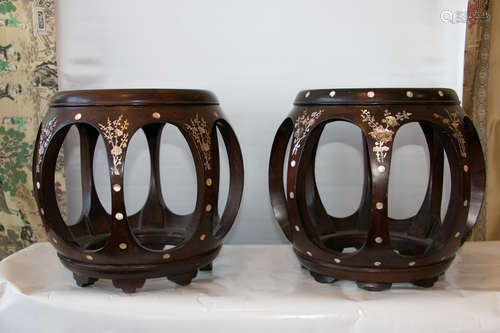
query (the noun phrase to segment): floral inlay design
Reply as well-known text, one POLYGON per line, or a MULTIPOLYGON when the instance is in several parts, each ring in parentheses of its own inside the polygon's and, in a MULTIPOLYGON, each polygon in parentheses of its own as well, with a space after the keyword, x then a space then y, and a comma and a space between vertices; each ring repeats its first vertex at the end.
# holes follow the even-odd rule
POLYGON ((39 145, 37 154, 38 154, 36 169, 36 173, 39 173, 41 168, 42 158, 48 146, 50 138, 52 137, 53 133, 54 130, 57 124, 57 122, 56 118, 51 118, 51 119, 44 123, 41 129, 40 136, 39 145))
POLYGON ((211 163, 212 157, 210 148, 211 146, 211 137, 209 132, 207 128, 207 123, 204 118, 202 118, 197 113, 195 117, 190 119, 190 122, 185 124, 191 136, 193 137, 200 152, 201 153, 205 170, 211 170, 211 163))
POLYGON ((447 125, 451 132, 453 137, 455 138, 458 143, 461 156, 465 159, 467 157, 466 142, 463 136, 462 132, 460 128, 461 124, 460 120, 456 112, 450 112, 445 108, 446 114, 447 112, 448 117, 444 117, 440 114, 434 113, 434 117, 441 120, 443 124, 447 125))
POLYGON ((129 124, 128 120, 123 117, 121 114, 116 120, 112 120, 108 117, 105 125, 100 123, 99 122, 98 126, 104 138, 111 147, 111 153, 113 160, 113 164, 110 168, 111 174, 116 176, 121 175, 123 167, 123 150, 127 147, 129 136, 128 130, 129 124))
POLYGON ((293 146, 292 155, 296 154, 301 146, 302 141, 306 138, 310 131, 312 127, 324 111, 324 110, 315 111, 309 114, 306 108, 301 115, 297 119, 294 126, 293 142, 293 146))
POLYGON ((383 163, 387 154, 390 149, 386 144, 392 141, 394 134, 394 129, 400 125, 402 121, 410 119, 411 113, 409 113, 404 110, 393 115, 389 110, 384 110, 384 116, 381 120, 381 125, 367 109, 361 110, 361 115, 362 121, 367 123, 371 130, 368 134, 376 141, 372 151, 376 153, 376 158, 378 163, 383 163))

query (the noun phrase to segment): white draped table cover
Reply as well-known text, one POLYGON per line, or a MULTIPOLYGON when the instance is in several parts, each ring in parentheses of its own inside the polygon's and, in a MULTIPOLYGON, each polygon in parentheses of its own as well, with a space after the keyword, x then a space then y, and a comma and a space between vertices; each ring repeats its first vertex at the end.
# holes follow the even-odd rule
POLYGON ((389 291, 371 292, 359 289, 352 281, 341 281, 328 285, 318 283, 299 265, 289 245, 230 245, 224 247, 215 262, 213 272, 201 272, 190 286, 180 287, 164 279, 147 280, 145 286, 136 293, 128 295, 113 287, 110 280, 99 280, 93 287, 81 288, 76 286, 69 271, 60 264, 55 251, 49 243, 39 243, 16 253, 0 262, 0 332, 68 332, 72 333, 109 332, 258 332, 327 332, 331 333, 350 332, 500 332, 500 242, 467 242, 460 251, 448 272, 431 289, 423 289, 407 284, 396 284, 389 291))

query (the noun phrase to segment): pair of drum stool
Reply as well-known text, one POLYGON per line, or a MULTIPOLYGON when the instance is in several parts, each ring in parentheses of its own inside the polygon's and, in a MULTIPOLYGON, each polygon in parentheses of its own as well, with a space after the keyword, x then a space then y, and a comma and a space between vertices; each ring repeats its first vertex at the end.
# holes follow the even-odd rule
MULTIPOLYGON (((485 180, 484 158, 479 140, 471 121, 460 108, 458 98, 452 89, 347 89, 302 91, 298 94, 292 111, 278 129, 272 146, 269 168, 270 197, 275 216, 301 263, 318 282, 328 283, 340 279, 355 280, 362 289, 383 290, 398 282, 411 282, 419 286, 430 287, 449 266, 458 249, 468 236, 478 216, 484 196, 485 180), (353 215, 343 218, 329 216, 322 203, 315 181, 315 159, 319 140, 325 125, 334 121, 347 121, 360 127, 363 133, 364 185, 360 206, 353 215), (424 134, 429 149, 430 169, 426 195, 417 215, 404 220, 389 219, 387 208, 388 186, 393 139, 400 126, 412 122, 418 123, 424 134), (449 161, 452 193, 444 220, 440 217, 445 152, 449 161), (287 166, 287 193, 284 192, 283 170, 287 166), (286 160, 288 141, 292 142, 286 160)), ((61 262, 72 271, 78 286, 92 285, 98 278, 112 279, 114 285, 128 293, 135 292, 148 278, 165 277, 181 285, 188 285, 200 270, 210 270, 239 209, 243 188, 243 159, 235 133, 225 119, 215 96, 208 91, 194 90, 105 90, 60 92, 52 99, 50 110, 39 128, 33 161, 34 192, 49 240, 57 250, 61 262), (187 215, 178 215, 169 210, 162 197, 160 179, 160 139, 163 127, 168 123, 177 127, 189 145, 196 169, 197 197, 194 211, 187 215), (82 212, 76 225, 67 225, 62 217, 56 199, 54 171, 58 154, 71 126, 77 127, 80 140, 82 196, 82 212), (129 217, 125 212, 123 181, 124 163, 130 138, 139 129, 145 131, 151 162, 151 179, 148 197, 142 209, 129 217), (109 166, 111 197, 111 214, 107 213, 99 201, 93 177, 94 152, 99 135, 104 139, 109 166), (227 151, 230 169, 229 195, 223 214, 218 215, 219 157, 216 127, 220 132, 227 151)))

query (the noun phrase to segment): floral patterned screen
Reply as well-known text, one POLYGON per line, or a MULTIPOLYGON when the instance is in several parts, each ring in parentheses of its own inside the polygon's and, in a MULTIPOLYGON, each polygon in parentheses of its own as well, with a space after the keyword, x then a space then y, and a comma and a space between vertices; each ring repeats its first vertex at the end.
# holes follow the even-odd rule
MULTIPOLYGON (((45 237, 32 192, 31 170, 33 145, 35 140, 39 124, 44 115, 51 97, 57 90, 57 79, 55 37, 55 15, 54 0, 0 0, 0 177, 0 259, 45 237)), ((64 197, 62 164, 60 160, 56 173, 56 190, 60 197, 64 197)))

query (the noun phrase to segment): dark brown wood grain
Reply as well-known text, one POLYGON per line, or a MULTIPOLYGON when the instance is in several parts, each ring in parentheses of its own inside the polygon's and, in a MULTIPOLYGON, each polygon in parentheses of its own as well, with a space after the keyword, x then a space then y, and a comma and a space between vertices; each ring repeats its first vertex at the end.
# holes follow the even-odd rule
POLYGON ((236 136, 223 114, 215 95, 208 91, 196 90, 127 89, 123 90, 85 90, 60 92, 52 100, 50 110, 40 126, 33 159, 33 176, 34 192, 49 240, 57 250, 61 262, 74 273, 76 283, 80 286, 92 285, 98 278, 112 279, 115 286, 128 293, 135 292, 148 278, 165 277, 180 285, 188 285, 200 270, 211 270, 213 261, 217 255, 238 211, 243 191, 243 160, 236 136), (178 215, 169 210, 162 196, 160 178, 160 138, 166 122, 175 125, 187 141, 194 160, 197 180, 197 197, 194 212, 186 215, 178 215), (76 126, 79 134, 81 155, 82 213, 77 223, 70 226, 65 223, 57 204, 54 188, 54 175, 56 159, 71 125, 76 126), (148 197, 142 209, 129 217, 125 212, 123 174, 128 144, 134 133, 143 129, 148 143, 151 166, 151 179, 148 197), (102 136, 106 147, 109 167, 111 196, 111 214, 107 213, 99 201, 93 177, 93 160, 98 136, 102 136), (218 215, 219 167, 217 128, 220 132, 226 146, 230 168, 230 180, 228 200, 222 217, 218 215))
POLYGON ((471 121, 460 108, 459 101, 453 90, 434 88, 392 88, 388 89, 337 89, 301 91, 297 96, 293 110, 278 129, 271 151, 269 170, 269 190, 275 217, 286 236, 293 244, 295 252, 304 267, 309 270, 316 281, 330 283, 340 279, 355 280, 360 288, 370 290, 383 290, 398 282, 411 282, 418 286, 430 287, 447 268, 474 225, 483 201, 485 184, 485 165, 480 143, 471 121), (334 121, 347 121, 359 127, 363 132, 364 182, 363 194, 358 210, 349 217, 339 218, 328 215, 319 196, 314 173, 316 154, 320 137, 325 125, 334 121), (393 140, 399 128, 410 122, 419 123, 428 145, 430 160, 429 180, 423 203, 415 216, 402 220, 388 218, 388 184, 390 172, 393 140), (440 209, 442 200, 443 170, 445 152, 449 162, 451 177, 451 196, 446 216, 441 220, 440 209), (287 193, 284 193, 283 175, 285 160, 287 171, 287 193), (286 161, 286 146, 292 137, 289 156, 286 161), (355 247, 355 252, 344 250, 355 247))

